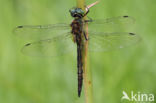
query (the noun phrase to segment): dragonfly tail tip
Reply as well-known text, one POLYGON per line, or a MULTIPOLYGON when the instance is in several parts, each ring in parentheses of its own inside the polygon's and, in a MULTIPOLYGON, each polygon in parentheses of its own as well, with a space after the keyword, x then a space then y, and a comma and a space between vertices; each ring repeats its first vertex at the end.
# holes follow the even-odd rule
POLYGON ((81 91, 78 91, 78 97, 82 96, 81 95, 81 91))

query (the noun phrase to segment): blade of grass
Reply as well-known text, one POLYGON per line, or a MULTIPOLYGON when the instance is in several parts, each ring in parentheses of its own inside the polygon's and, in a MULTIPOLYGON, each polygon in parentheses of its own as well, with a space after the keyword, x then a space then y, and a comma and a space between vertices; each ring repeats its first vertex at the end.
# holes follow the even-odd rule
MULTIPOLYGON (((87 54, 88 50, 88 41, 83 40, 86 42, 83 42, 84 45, 82 49, 82 55, 83 67, 83 71, 84 85, 85 99, 85 103, 93 103, 93 99, 92 88, 92 83, 91 68, 90 70, 88 63, 89 65, 88 61, 89 62, 87 58, 88 56, 87 57, 88 53, 87 54)), ((80 8, 85 11, 85 0, 77 0, 77 7, 80 8)), ((84 29, 86 33, 87 39, 88 37, 88 26, 87 23, 84 27, 84 29)), ((82 18, 85 20, 86 20, 86 17, 82 18)))

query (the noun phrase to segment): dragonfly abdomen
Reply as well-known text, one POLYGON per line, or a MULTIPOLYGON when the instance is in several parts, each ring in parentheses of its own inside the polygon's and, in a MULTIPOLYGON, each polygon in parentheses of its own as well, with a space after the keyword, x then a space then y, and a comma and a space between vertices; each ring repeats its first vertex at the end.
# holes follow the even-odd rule
POLYGON ((82 89, 83 79, 83 68, 82 57, 82 53, 81 46, 78 42, 77 44, 77 63, 78 73, 77 71, 78 75, 78 96, 80 97, 82 89))
POLYGON ((83 31, 82 27, 83 29, 82 20, 80 19, 75 19, 71 24, 72 29, 71 33, 73 34, 74 42, 76 42, 77 46, 77 61, 78 75, 78 95, 80 98, 82 88, 83 80, 83 70, 82 55, 82 29, 83 31))

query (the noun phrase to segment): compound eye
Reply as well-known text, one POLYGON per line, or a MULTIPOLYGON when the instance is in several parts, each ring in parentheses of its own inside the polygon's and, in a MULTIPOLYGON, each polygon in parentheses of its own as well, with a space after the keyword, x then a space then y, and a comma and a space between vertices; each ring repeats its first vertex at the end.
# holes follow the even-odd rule
POLYGON ((74 13, 74 10, 69 10, 70 13, 74 13))
POLYGON ((70 9, 69 12, 74 13, 76 10, 76 8, 74 7, 70 9))

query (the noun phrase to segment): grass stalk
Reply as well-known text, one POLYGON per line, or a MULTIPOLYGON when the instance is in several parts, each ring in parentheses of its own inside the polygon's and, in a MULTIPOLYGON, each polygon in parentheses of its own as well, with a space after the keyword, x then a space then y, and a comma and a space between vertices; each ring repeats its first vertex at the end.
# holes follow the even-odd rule
MULTIPOLYGON (((93 99, 92 88, 92 80, 91 69, 89 67, 89 63, 88 59, 89 61, 88 56, 88 41, 83 42, 84 45, 82 51, 82 55, 83 53, 82 57, 83 61, 82 59, 83 63, 83 71, 84 85, 85 99, 85 103, 93 103, 93 99)), ((80 8, 85 11, 85 0, 77 0, 77 7, 80 8)), ((86 35, 88 38, 88 25, 87 23, 84 27, 85 33, 86 31, 86 35)), ((88 18, 86 17, 83 18, 84 20, 88 18)))

